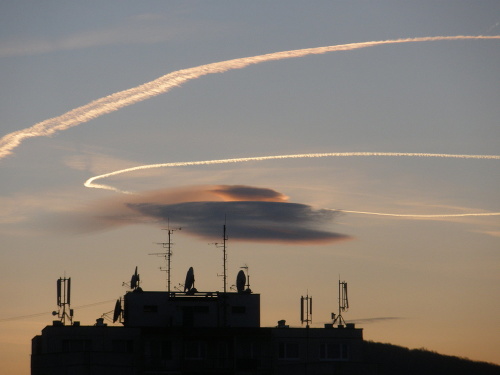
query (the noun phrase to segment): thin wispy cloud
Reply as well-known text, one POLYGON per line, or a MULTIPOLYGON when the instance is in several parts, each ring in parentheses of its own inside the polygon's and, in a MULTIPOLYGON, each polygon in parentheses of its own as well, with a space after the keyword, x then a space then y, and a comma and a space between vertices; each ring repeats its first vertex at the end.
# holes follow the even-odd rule
POLYGON ((74 200, 74 192, 61 189, 49 191, 40 191, 35 194, 21 193, 17 193, 0 197, 0 224, 12 224, 26 222, 31 220, 35 217, 43 216, 54 213, 70 212, 79 208, 81 203, 74 200))
POLYGON ((158 14, 143 14, 132 17, 121 24, 105 28, 95 30, 91 30, 58 37, 47 37, 39 36, 35 38, 0 38, 0 57, 7 57, 35 55, 59 51, 67 51, 84 49, 94 47, 98 47, 115 45, 160 43, 171 40, 181 34, 187 33, 191 33, 193 29, 182 25, 177 25, 173 26, 166 20, 164 15, 158 14))
POLYGON ((500 239, 500 230, 492 230, 488 231, 476 231, 474 232, 479 233, 494 237, 499 237, 500 239))
MULTIPOLYGON (((85 171, 89 173, 102 173, 111 169, 119 168, 136 164, 136 162, 111 156, 98 149, 94 149, 91 147, 85 147, 85 150, 77 153, 72 153, 63 157, 63 164, 69 168, 74 170, 85 171)), ((137 175, 143 177, 146 175, 157 175, 161 173, 158 171, 145 171, 144 174, 137 175)))
POLYGON ((356 319, 348 320, 348 322, 358 324, 367 324, 383 322, 399 320, 403 319, 407 319, 406 318, 400 317, 376 317, 374 318, 368 318, 356 319))

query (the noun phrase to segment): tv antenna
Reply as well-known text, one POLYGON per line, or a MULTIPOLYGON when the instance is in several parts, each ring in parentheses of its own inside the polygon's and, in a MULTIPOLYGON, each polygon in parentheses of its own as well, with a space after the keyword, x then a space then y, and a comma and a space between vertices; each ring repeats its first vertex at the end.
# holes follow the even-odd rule
POLYGON ((347 289, 347 282, 343 281, 341 282, 339 279, 339 286, 338 309, 338 314, 336 317, 334 312, 333 314, 332 312, 332 317, 333 323, 334 325, 337 321, 339 325, 339 326, 344 324, 345 325, 346 324, 344 319, 342 316, 342 312, 343 312, 347 311, 349 307, 347 289))
POLYGON ((177 230, 181 230, 181 227, 173 229, 170 229, 169 222, 167 228, 161 230, 166 230, 168 234, 168 241, 166 242, 156 243, 162 246, 166 251, 162 253, 151 253, 147 255, 155 255, 160 257, 164 257, 166 264, 166 268, 159 267, 161 271, 166 271, 167 275, 167 291, 170 292, 171 290, 171 258, 173 254, 172 250, 172 246, 171 237, 173 232, 177 230))
POLYGON ((226 231, 226 225, 224 222, 223 229, 223 240, 222 244, 217 243, 213 243, 216 247, 224 249, 223 250, 223 273, 222 275, 218 274, 218 276, 222 276, 223 278, 223 287, 224 293, 227 293, 227 267, 226 262, 227 264, 226 242, 228 239, 226 231))
POLYGON ((74 311, 70 308, 71 290, 71 278, 61 277, 57 280, 57 304, 59 308, 57 312, 53 310, 52 315, 57 316, 65 326, 66 319, 69 319, 71 325, 74 311))
POLYGON ((301 297, 301 324, 306 323, 306 328, 309 328, 309 323, 312 323, 312 297, 307 294, 306 297, 302 296, 301 297))

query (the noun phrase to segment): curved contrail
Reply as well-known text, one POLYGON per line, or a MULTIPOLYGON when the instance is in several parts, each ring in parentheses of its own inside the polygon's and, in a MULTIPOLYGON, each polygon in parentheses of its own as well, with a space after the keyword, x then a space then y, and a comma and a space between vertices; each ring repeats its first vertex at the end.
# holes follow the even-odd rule
POLYGON ((230 60, 199 66, 192 68, 175 71, 154 80, 130 89, 118 92, 96 100, 58 116, 40 122, 28 128, 9 133, 0 139, 0 160, 8 155, 27 138, 52 135, 58 131, 65 130, 133 104, 161 94, 181 85, 186 82, 208 74, 221 73, 234 69, 241 69, 253 64, 258 64, 264 62, 300 57, 316 54, 323 54, 328 52, 353 50, 387 44, 452 40, 481 39, 500 39, 500 35, 494 36, 446 36, 426 37, 364 42, 321 47, 286 51, 230 60))
POLYGON ((334 211, 340 211, 346 213, 381 216, 407 218, 445 218, 458 217, 481 216, 500 216, 500 212, 475 213, 451 214, 403 214, 381 213, 376 212, 356 211, 352 211, 340 209, 327 209, 334 211))
POLYGON ((129 193, 107 185, 95 184, 94 181, 113 176, 140 170, 157 168, 176 167, 235 163, 255 161, 264 161, 268 160, 285 159, 311 158, 334 157, 372 156, 389 156, 394 157, 398 156, 415 157, 461 158, 462 159, 492 159, 500 160, 500 155, 478 155, 456 154, 420 153, 407 153, 385 152, 345 152, 341 153, 320 153, 298 154, 282 155, 264 156, 240 158, 220 159, 200 161, 161 163, 137 166, 116 171, 92 177, 85 181, 84 186, 90 188, 97 188, 110 190, 123 193, 129 193))
MULTIPOLYGON (((222 164, 283 159, 311 158, 334 157, 373 156, 408 157, 427 157, 448 158, 471 159, 479 159, 500 160, 500 155, 478 155, 456 154, 422 153, 406 153, 384 152, 345 152, 341 153, 322 153, 300 154, 281 155, 240 158, 222 159, 199 161, 177 162, 153 164, 138 166, 120 170, 92 177, 85 181, 84 186, 90 188, 94 188, 110 190, 122 193, 131 194, 130 192, 124 191, 108 185, 96 184, 95 181, 106 178, 134 171, 157 168, 178 167, 189 166, 222 164)), ((348 213, 383 216, 417 218, 437 218, 454 217, 477 216, 499 216, 500 212, 486 213, 443 214, 430 215, 410 214, 397 214, 357 211, 335 210, 348 213)))

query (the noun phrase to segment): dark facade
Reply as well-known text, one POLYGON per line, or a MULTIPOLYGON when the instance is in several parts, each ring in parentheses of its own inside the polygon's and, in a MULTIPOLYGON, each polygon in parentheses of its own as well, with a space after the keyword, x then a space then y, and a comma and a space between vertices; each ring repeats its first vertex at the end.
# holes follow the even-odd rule
POLYGON ((348 328, 190 328, 183 327, 167 328, 136 328, 101 326, 56 326, 45 327, 41 335, 33 338, 32 363, 32 375, 145 374, 307 374, 357 373, 360 368, 362 336, 360 329, 348 328))
POLYGON ((122 306, 117 310, 123 326, 108 326, 99 318, 95 326, 82 326, 76 322, 69 326, 57 321, 42 330, 42 334, 32 339, 31 375, 83 375, 122 374, 126 375, 195 374, 350 374, 362 373, 362 331, 351 324, 334 328, 331 324, 321 328, 290 328, 282 321, 275 327, 260 327, 260 295, 252 293, 248 290, 236 293, 202 292, 194 290, 186 292, 147 292, 137 288, 125 295, 122 306))

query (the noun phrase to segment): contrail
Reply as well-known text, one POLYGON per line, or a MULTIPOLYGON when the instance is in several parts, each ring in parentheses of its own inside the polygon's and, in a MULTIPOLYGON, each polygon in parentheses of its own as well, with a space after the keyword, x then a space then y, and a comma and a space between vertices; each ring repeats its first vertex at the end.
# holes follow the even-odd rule
MULTIPOLYGON (((283 159, 313 158, 332 157, 377 156, 402 157, 423 157, 446 158, 471 159, 479 159, 500 160, 500 155, 478 155, 456 154, 424 153, 407 153, 385 152, 345 152, 341 153, 322 153, 300 154, 265 156, 198 161, 176 162, 144 165, 120 170, 92 177, 85 181, 84 186, 90 188, 94 188, 110 190, 122 193, 131 194, 131 192, 121 190, 109 185, 96 184, 95 181, 106 178, 135 171, 148 169, 174 167, 222 164, 283 159)), ((437 218, 454 217, 477 216, 499 216, 500 212, 488 213, 443 214, 433 215, 405 214, 397 214, 340 210, 340 211, 348 213, 383 216, 418 218, 437 218)))
POLYGON ((457 217, 480 216, 499 216, 500 212, 476 213, 451 214, 402 214, 380 213, 376 212, 356 211, 352 211, 340 209, 327 209, 334 211, 340 211, 345 213, 349 213, 367 215, 383 216, 394 217, 399 217, 404 218, 402 217, 413 218, 445 218, 457 217))
POLYGON ((500 39, 500 35, 492 36, 481 36, 446 36, 426 37, 364 42, 320 47, 286 51, 224 61, 176 71, 130 89, 118 92, 96 100, 58 116, 42 121, 28 128, 9 133, 0 139, 0 160, 12 153, 13 149, 19 146, 21 142, 28 138, 42 136, 49 136, 57 132, 71 128, 122 108, 167 92, 176 87, 180 86, 186 82, 208 74, 221 73, 234 69, 241 69, 251 65, 268 61, 272 61, 337 51, 346 51, 388 44, 452 40, 481 39, 500 39))
POLYGON ((177 162, 153 164, 138 166, 120 170, 92 177, 84 183, 84 187, 105 189, 123 193, 129 193, 107 185, 94 184, 94 181, 109 177, 140 170, 158 168, 177 167, 203 165, 223 164, 282 159, 315 158, 330 157, 376 156, 403 157, 426 157, 449 158, 472 159, 500 159, 500 155, 478 155, 456 154, 420 153, 372 152, 345 152, 341 153, 321 153, 299 154, 263 156, 240 158, 220 159, 200 161, 177 162))

